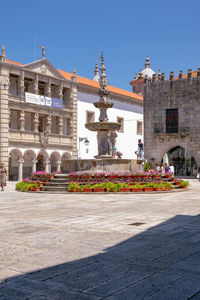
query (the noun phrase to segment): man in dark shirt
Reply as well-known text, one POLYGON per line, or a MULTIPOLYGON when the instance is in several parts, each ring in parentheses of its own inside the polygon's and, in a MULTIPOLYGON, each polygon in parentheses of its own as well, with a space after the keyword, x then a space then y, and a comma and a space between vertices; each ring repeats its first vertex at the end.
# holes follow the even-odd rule
POLYGON ((142 142, 140 138, 138 141, 138 153, 140 158, 144 160, 144 147, 142 142))

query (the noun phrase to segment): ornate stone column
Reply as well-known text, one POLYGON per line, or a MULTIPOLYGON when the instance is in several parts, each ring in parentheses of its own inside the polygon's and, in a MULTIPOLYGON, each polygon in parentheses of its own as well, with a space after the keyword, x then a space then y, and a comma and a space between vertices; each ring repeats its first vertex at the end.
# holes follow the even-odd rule
POLYGON ((32 161, 32 172, 36 172, 36 165, 38 161, 36 161, 38 160, 34 158, 32 161))
POLYGON ((51 78, 48 79, 47 92, 47 96, 50 97, 51 97, 51 78))
POLYGON ((47 158, 45 161, 45 172, 49 172, 49 168, 50 160, 47 158))
POLYGON ((38 86, 38 75, 36 75, 34 83, 34 93, 37 94, 39 93, 38 86))
POLYGON ((18 181, 22 181, 23 177, 23 164, 24 160, 23 159, 19 159, 21 160, 18 160, 19 165, 18 166, 18 181))
POLYGON ((23 98, 24 98, 25 93, 24 78, 24 71, 21 72, 20 81, 20 97, 23 98))
POLYGON ((52 121, 50 113, 47 117, 46 122, 46 131, 49 133, 51 133, 51 127, 52 121))
POLYGON ((58 123, 59 130, 59 134, 62 135, 63 135, 63 118, 62 115, 59 119, 59 125, 58 123))
POLYGON ((61 167, 62 161, 58 161, 56 162, 57 166, 57 172, 60 172, 61 171, 61 167))
POLYGON ((20 130, 23 131, 25 130, 25 115, 24 111, 21 111, 20 114, 20 119, 19 117, 20 123, 20 130))
POLYGON ((63 84, 61 83, 59 87, 59 99, 63 99, 63 84))
POLYGON ((39 120, 39 114, 37 113, 35 113, 33 123, 34 127, 33 125, 34 132, 38 132, 39 120))

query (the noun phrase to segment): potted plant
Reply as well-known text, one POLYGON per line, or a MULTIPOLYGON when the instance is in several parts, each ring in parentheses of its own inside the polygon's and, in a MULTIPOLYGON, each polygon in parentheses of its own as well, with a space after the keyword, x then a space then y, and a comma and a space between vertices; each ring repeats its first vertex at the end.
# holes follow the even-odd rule
POLYGON ((181 187, 182 189, 186 189, 189 185, 189 182, 187 181, 181 181, 181 187))
POLYGON ((100 181, 105 179, 105 173, 101 172, 103 173, 98 173, 94 174, 94 178, 95 180, 99 180, 100 181))
POLYGON ((80 185, 76 183, 70 183, 68 186, 68 191, 71 192, 79 192, 80 190, 80 185))
POLYGON ((154 188, 152 183, 148 183, 148 184, 143 185, 143 191, 147 192, 154 191, 154 188))
POLYGON ((173 187, 174 186, 170 183, 166 183, 164 184, 165 188, 164 190, 167 191, 171 191, 173 187))
POLYGON ((93 192, 105 192, 105 184, 103 183, 99 183, 97 184, 96 184, 92 186, 93 192))
POLYGON ((165 174, 165 178, 171 178, 173 174, 172 172, 166 172, 165 174))
POLYGON ((163 185, 164 184, 156 183, 153 185, 154 191, 163 191, 165 189, 163 185))
POLYGON ((132 192, 142 192, 143 190, 143 186, 139 184, 136 184, 131 188, 132 192))
POLYGON ((126 183, 119 183, 119 191, 122 192, 130 192, 130 186, 126 183))
POLYGON ((32 184, 31 191, 40 191, 40 188, 38 183, 34 183, 36 184, 32 184))
POLYGON ((106 191, 109 192, 118 192, 119 190, 119 184, 118 183, 114 183, 109 181, 109 182, 106 183, 106 191))
POLYGON ((81 174, 81 179, 85 181, 90 181, 92 179, 92 175, 88 173, 83 173, 85 174, 81 174))
POLYGON ((81 185, 80 190, 82 192, 92 192, 92 186, 89 184, 84 184, 86 185, 81 185))

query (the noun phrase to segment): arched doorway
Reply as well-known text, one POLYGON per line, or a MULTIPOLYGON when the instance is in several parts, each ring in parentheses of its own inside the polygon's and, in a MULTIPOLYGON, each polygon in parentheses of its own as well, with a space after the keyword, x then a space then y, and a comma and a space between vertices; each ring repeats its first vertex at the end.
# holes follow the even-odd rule
POLYGON ((36 171, 44 171, 45 166, 44 165, 44 155, 40 153, 37 158, 36 171))
POLYGON ((16 181, 18 180, 19 172, 19 161, 22 160, 22 154, 19 149, 14 149, 10 152, 9 159, 9 180, 12 181, 16 181))
POLYGON ((51 172, 53 172, 57 171, 58 167, 58 164, 62 163, 60 162, 60 158, 61 158, 59 153, 57 152, 53 152, 50 157, 51 168, 51 172))
POLYGON ((36 160, 35 154, 34 151, 30 150, 27 150, 24 154, 23 172, 23 176, 24 178, 30 176, 32 172, 33 168, 33 164, 34 160, 36 160))
POLYGON ((168 151, 163 157, 163 162, 171 163, 174 165, 175 173, 176 176, 196 176, 197 172, 197 165, 195 160, 191 155, 185 148, 178 146, 176 146, 168 151))
POLYGON ((62 161, 61 169, 62 173, 69 173, 73 171, 71 163, 70 164, 71 157, 70 153, 66 152, 62 155, 62 157, 61 161, 62 161))

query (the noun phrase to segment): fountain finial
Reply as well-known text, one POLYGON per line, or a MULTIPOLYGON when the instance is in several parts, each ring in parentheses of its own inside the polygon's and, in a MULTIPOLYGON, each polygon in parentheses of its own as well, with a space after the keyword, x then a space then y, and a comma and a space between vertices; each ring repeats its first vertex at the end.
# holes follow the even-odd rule
POLYGON ((101 75, 99 80, 100 88, 99 93, 100 97, 100 101, 103 102, 107 102, 107 96, 109 93, 109 92, 107 88, 107 81, 106 72, 105 74, 106 69, 104 63, 104 54, 102 51, 101 58, 101 66, 100 71, 101 69, 101 75))
POLYGON ((96 63, 95 67, 93 80, 98 82, 100 78, 99 73, 98 61, 98 57, 96 57, 96 63))

